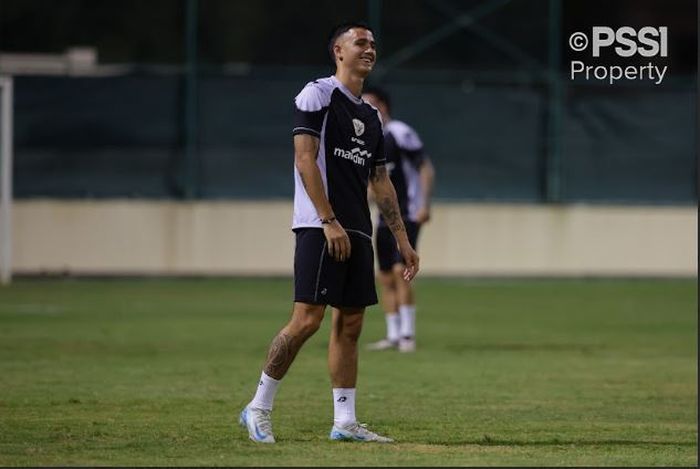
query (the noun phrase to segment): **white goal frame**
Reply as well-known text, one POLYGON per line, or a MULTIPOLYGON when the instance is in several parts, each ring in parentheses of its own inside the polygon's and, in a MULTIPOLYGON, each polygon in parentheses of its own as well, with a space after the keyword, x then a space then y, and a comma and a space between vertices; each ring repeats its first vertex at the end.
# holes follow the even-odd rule
POLYGON ((13 147, 13 80, 11 76, 0 76, 0 284, 5 285, 10 284, 12 277, 12 202, 13 198, 12 181, 13 147))

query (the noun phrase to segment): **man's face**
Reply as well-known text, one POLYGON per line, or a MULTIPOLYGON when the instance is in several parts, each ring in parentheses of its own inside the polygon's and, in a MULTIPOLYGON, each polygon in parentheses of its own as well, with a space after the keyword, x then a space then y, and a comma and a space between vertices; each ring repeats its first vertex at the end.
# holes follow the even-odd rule
POLYGON ((372 33, 366 29, 357 27, 358 28, 352 28, 339 37, 336 42, 334 48, 336 55, 336 62, 339 67, 347 68, 360 74, 366 77, 371 71, 376 61, 376 45, 372 33))

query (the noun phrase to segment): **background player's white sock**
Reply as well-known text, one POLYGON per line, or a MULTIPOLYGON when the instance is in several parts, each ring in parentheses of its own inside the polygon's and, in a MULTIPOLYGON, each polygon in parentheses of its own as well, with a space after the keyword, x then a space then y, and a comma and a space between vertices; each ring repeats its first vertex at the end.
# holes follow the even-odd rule
POLYGON ((401 318, 397 312, 385 314, 386 323, 387 329, 387 339, 393 342, 398 342, 400 335, 400 330, 401 318))
POLYGON ((355 388, 333 388, 334 412, 334 425, 339 426, 343 426, 354 423, 356 422, 355 407, 355 388))
POLYGON ((255 408, 259 408, 267 410, 272 410, 274 399, 279 385, 281 381, 268 376, 263 370, 255 396, 249 405, 255 408))
POLYGON ((401 331, 400 333, 402 337, 415 337, 415 319, 416 309, 415 305, 400 305, 399 309, 400 315, 401 331))

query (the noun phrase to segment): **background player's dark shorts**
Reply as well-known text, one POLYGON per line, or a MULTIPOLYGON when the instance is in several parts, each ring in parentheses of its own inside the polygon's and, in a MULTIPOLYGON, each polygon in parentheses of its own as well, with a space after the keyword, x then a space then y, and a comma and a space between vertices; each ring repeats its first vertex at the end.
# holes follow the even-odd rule
POLYGON ((325 236, 322 229, 314 228, 295 229, 296 237, 294 268, 295 301, 311 304, 328 304, 332 306, 359 307, 366 307, 377 303, 374 273, 374 256, 371 239, 356 233, 348 232, 351 243, 351 256, 346 262, 337 262, 329 255, 325 236))
MULTIPOLYGON (((401 257, 394 237, 389 227, 382 225, 377 228, 376 243, 377 256, 380 270, 384 272, 391 271, 393 266, 397 263, 404 263, 401 257)), ((405 221, 404 223, 409 241, 414 250, 417 250, 417 243, 420 225, 411 221, 405 221)))

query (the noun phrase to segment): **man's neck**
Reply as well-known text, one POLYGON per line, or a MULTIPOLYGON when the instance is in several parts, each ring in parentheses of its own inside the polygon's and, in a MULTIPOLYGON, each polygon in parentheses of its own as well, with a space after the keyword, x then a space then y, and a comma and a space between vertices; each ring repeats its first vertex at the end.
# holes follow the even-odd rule
POLYGON ((350 71, 338 68, 336 72, 335 77, 355 96, 359 98, 361 95, 364 82, 364 78, 350 72, 350 71))

